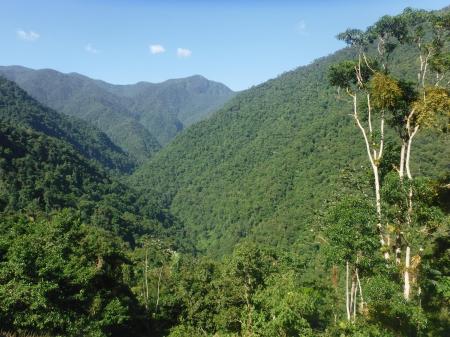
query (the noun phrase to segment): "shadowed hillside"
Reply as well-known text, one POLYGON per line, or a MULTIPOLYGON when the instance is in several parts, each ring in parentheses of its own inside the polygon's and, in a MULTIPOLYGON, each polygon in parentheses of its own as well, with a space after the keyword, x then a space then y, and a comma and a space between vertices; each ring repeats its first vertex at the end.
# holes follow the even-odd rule
MULTIPOLYGON (((247 237, 276 245, 289 246, 309 233, 308 225, 317 211, 341 189, 345 171, 350 172, 364 163, 365 148, 350 116, 351 106, 342 94, 339 99, 336 90, 328 85, 327 73, 331 64, 352 57, 350 50, 344 49, 332 55, 317 60, 311 64, 286 73, 274 79, 239 94, 209 119, 191 127, 178 137, 134 175, 133 181, 144 193, 158 197, 161 203, 184 221, 201 249, 219 255, 229 252, 236 243, 247 237)), ((420 155, 423 159, 414 170, 418 175, 435 176, 448 169, 450 154, 449 134, 435 133, 422 133, 417 140, 418 144, 411 156, 420 155)), ((394 73, 406 73, 414 79, 413 67, 416 61, 407 48, 400 48, 393 54, 394 73)), ((399 146, 392 140, 390 146, 399 146)))
POLYGON ((171 80, 157 84, 142 82, 131 85, 113 85, 102 81, 94 80, 76 73, 64 74, 50 69, 34 70, 17 66, 0 67, 0 74, 15 82, 41 103, 65 114, 78 117, 87 121, 96 126, 107 134, 115 143, 127 151, 141 162, 150 157, 186 126, 194 122, 205 118, 232 96, 233 92, 222 84, 210 81, 200 76, 195 76, 182 79, 171 80))

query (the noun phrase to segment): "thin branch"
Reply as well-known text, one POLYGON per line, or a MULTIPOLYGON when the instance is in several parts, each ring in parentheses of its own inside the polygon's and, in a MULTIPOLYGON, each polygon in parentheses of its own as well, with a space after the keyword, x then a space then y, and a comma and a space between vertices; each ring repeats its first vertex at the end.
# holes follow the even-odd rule
POLYGON ((367 67, 373 72, 371 73, 375 73, 376 72, 370 65, 366 57, 366 55, 363 51, 362 56, 363 54, 363 58, 367 67))
POLYGON ((368 114, 368 118, 369 130, 371 138, 372 138, 372 131, 373 133, 371 118, 371 108, 370 95, 368 92, 367 97, 368 114))
POLYGON ((370 145, 366 132, 359 119, 359 117, 357 113, 357 97, 355 93, 353 96, 352 94, 353 100, 353 107, 354 111, 353 116, 364 138, 364 139, 366 146, 367 153, 372 167, 376 166, 371 153, 370 145))

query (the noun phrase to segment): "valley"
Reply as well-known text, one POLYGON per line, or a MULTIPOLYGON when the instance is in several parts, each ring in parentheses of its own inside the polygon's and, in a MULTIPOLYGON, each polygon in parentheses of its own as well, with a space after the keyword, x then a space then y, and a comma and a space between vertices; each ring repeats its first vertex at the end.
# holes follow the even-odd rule
MULTIPOLYGON (((181 337, 401 337, 444 337, 450 330, 450 30, 450 8, 432 11, 407 8, 399 14, 382 16, 363 30, 350 28, 336 36, 346 47, 245 90, 235 92, 223 84, 198 75, 152 83, 144 81, 127 85, 112 84, 80 74, 15 66, 0 66, 0 336, 181 337)), ((167 51, 162 45, 150 45, 150 57, 162 56, 167 51)), ((176 61, 188 61, 192 51, 178 47, 176 61)), ((102 53, 91 46, 85 51, 95 55, 102 53)), ((40 38, 23 31, 27 40, 40 38)))

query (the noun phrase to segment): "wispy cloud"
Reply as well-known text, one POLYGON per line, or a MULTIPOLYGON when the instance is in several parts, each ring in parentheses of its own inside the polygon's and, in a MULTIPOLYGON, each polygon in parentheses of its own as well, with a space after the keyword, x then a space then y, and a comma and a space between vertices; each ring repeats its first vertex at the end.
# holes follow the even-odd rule
POLYGON ((150 45, 149 48, 151 54, 160 54, 165 52, 166 51, 164 47, 162 45, 158 44, 153 44, 155 45, 150 45))
POLYGON ((100 51, 94 47, 91 43, 88 43, 84 48, 86 52, 93 54, 97 54, 101 52, 100 51))
POLYGON ((177 48, 177 56, 181 58, 186 58, 191 56, 192 55, 192 51, 188 49, 182 48, 177 48))
POLYGON ((26 41, 30 41, 32 42, 37 40, 40 38, 40 34, 36 32, 31 30, 29 31, 28 32, 21 29, 18 29, 16 33, 18 37, 19 38, 26 41))
POLYGON ((303 35, 308 35, 307 29, 307 25, 305 21, 303 20, 301 20, 297 22, 295 26, 295 30, 298 34, 303 35))

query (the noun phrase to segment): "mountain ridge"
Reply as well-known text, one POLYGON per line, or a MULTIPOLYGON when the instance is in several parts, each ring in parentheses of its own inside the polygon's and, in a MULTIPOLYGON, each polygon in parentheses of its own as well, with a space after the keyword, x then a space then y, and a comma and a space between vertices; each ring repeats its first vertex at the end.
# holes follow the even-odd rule
POLYGON ((117 144, 137 158, 138 162, 143 162, 171 140, 178 133, 186 126, 207 116, 232 96, 234 92, 221 83, 210 81, 199 75, 178 79, 168 80, 160 83, 140 82, 134 84, 120 85, 111 84, 101 80, 96 80, 78 73, 64 73, 51 69, 40 69, 36 70, 20 66, 0 66, 0 74, 17 83, 38 101, 60 112, 81 118, 93 124, 106 133, 117 144))
MULTIPOLYGON (((331 199, 343 185, 343 174, 357 170, 364 162, 364 147, 349 115, 351 108, 338 98, 335 90, 328 85, 328 67, 341 60, 352 58, 353 52, 347 47, 333 54, 320 58, 308 65, 300 67, 238 94, 211 117, 194 125, 183 132, 169 145, 137 170, 131 179, 142 193, 156 196, 164 207, 168 208, 185 223, 199 249, 216 256, 222 256, 232 251, 234 245, 247 237, 265 244, 270 237, 270 245, 293 246, 302 236, 310 235, 308 226, 326 201, 331 199)), ((420 175, 433 176, 446 170, 450 156, 449 136, 425 131, 417 137, 417 146, 412 152, 413 157, 420 155, 425 159, 413 169, 420 175)), ((407 49, 401 48, 393 55, 397 61, 393 73, 410 73, 409 63, 414 61, 407 49)), ((390 134, 387 140, 391 146, 397 146, 394 136, 390 134)))
POLYGON ((13 82, 6 79, 0 76, 0 120, 13 125, 25 127, 65 141, 71 145, 87 158, 96 161, 108 169, 116 170, 122 173, 130 173, 136 166, 136 162, 131 158, 119 147, 112 142, 105 134, 95 127, 80 119, 59 113, 41 104, 31 97, 22 89, 13 82))

